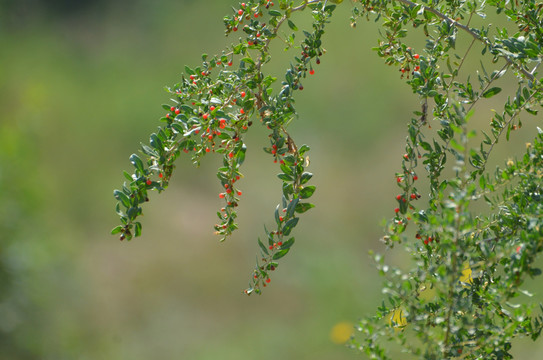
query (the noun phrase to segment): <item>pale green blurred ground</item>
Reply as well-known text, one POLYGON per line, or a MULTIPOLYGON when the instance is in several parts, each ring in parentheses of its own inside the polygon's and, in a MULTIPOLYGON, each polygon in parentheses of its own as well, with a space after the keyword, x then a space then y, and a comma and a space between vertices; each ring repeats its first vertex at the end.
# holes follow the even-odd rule
MULTIPOLYGON (((305 359, 318 360, 359 358, 358 354, 332 342, 329 334, 335 323, 354 322, 380 303, 380 281, 367 254, 369 249, 381 249, 379 221, 391 215, 396 191, 393 173, 400 167, 404 124, 418 104, 395 70, 387 68, 370 49, 376 42, 377 26, 361 21, 355 31, 349 27, 349 4, 341 5, 325 36, 326 55, 298 98, 299 120, 290 128, 298 143, 310 143, 317 207, 306 215, 295 230, 297 244, 280 265, 264 295, 247 297, 240 292, 246 287, 257 250, 256 240, 279 200, 280 186, 273 163, 260 149, 266 145, 266 131, 254 125, 247 139, 249 150, 240 187, 245 191, 239 214, 240 229, 228 242, 220 244, 212 229, 220 202, 216 194, 220 191, 214 170, 220 160, 207 157, 199 170, 181 158, 169 190, 162 197, 155 194, 145 208, 143 236, 127 244, 108 234, 117 221, 112 193, 123 181, 122 170, 131 168, 127 159, 159 124, 161 105, 169 100, 162 87, 176 83, 185 64, 198 65, 201 53, 215 53, 237 39, 223 37, 222 17, 230 11, 230 1, 159 1, 113 2, 65 17, 45 15, 31 11, 23 16, 3 13, 0 41, 0 255, 8 270, 0 273, 0 295, 0 359, 202 359, 305 359)), ((524 341, 518 359, 532 359, 541 348, 524 341)), ((281 74, 289 59, 280 50, 269 70, 281 74)), ((523 138, 508 146, 521 148, 535 126, 527 119, 523 138)), ((391 261, 402 262, 404 254, 391 254, 391 261)))

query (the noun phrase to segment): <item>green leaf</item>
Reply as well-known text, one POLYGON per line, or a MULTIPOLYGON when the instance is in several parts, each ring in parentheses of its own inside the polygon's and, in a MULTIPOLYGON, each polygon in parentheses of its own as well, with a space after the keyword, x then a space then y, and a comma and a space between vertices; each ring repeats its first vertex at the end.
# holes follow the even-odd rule
POLYGON ((269 15, 273 17, 277 17, 282 16, 282 13, 280 11, 276 10, 269 10, 269 15))
POLYGON ((130 159, 130 161, 136 169, 143 173, 144 173, 144 165, 142 161, 137 154, 132 154, 129 159, 130 159))
POLYGON ((189 75, 194 75, 195 73, 196 72, 189 67, 185 65, 185 73, 189 75))
POLYGON ((288 220, 283 227, 282 231, 284 236, 288 236, 292 230, 297 224, 299 220, 299 218, 293 218, 289 220, 288 220))
POLYGON ((295 212, 300 213, 304 213, 315 206, 314 204, 308 203, 298 203, 295 209, 295 212))
POLYGON ((305 144, 303 144, 298 150, 299 155, 302 156, 308 151, 310 150, 309 146, 305 144))
POLYGON ((286 165, 287 164, 281 164, 280 167, 283 172, 287 175, 292 175, 293 173, 293 171, 291 167, 286 165))
POLYGON ((241 60, 242 61, 243 61, 247 63, 249 63, 253 65, 255 65, 255 63, 253 59, 249 57, 246 57, 241 60))
POLYGON ((150 156, 159 157, 159 155, 155 150, 148 146, 142 143, 141 145, 143 153, 150 156))
POLYGON ((498 87, 492 87, 484 92, 481 96, 485 98, 489 98, 501 92, 502 89, 498 87))
POLYGON ((158 136, 157 134, 153 133, 150 137, 150 143, 151 147, 158 151, 159 153, 163 153, 164 149, 163 143, 162 142, 158 136))
POLYGON ((111 234, 114 235, 121 232, 123 228, 124 227, 120 225, 118 226, 113 229, 112 228, 111 234))
POLYGON ((314 186, 307 186, 300 191, 300 196, 302 199, 306 199, 312 196, 316 189, 316 187, 314 186))
POLYGON ((285 250, 281 250, 275 253, 272 258, 273 260, 277 260, 283 257, 288 253, 290 249, 283 249, 285 250))
POLYGON ((141 233, 142 226, 140 222, 136 222, 134 223, 135 227, 135 236, 138 237, 142 234, 141 233))
POLYGON ((294 214, 296 207, 299 202, 299 198, 295 198, 289 203, 287 208, 286 215, 287 218, 291 218, 294 214))
POLYGON ((423 149, 429 152, 433 151, 432 150, 432 148, 430 144, 426 142, 422 141, 419 144, 423 149))
POLYGON ((130 174, 128 172, 124 171, 123 170, 123 174, 126 179, 131 182, 134 180, 130 174))
POLYGON ((124 192, 118 190, 114 190, 114 197, 119 201, 127 208, 129 208, 131 205, 130 201, 127 195, 123 193, 124 192))
POLYGON ((283 180, 284 181, 292 181, 293 179, 292 177, 286 174, 282 173, 277 175, 279 179, 283 180))
POLYGON ((238 165, 242 165, 245 159, 246 153, 247 148, 245 144, 243 144, 238 152, 237 151, 236 158, 238 165))
POLYGON ((284 242, 283 243, 281 246, 281 249, 288 249, 294 244, 295 240, 295 238, 293 237, 284 242))
POLYGON ((296 25, 290 20, 288 20, 288 26, 294 31, 298 31, 298 29, 296 25))
POLYGON ((269 255, 268 250, 265 245, 261 242, 260 238, 258 238, 258 243, 260 247, 265 255, 269 255))
POLYGON ((300 183, 303 184, 307 183, 313 176, 313 174, 309 172, 304 172, 301 177, 301 179, 300 183))

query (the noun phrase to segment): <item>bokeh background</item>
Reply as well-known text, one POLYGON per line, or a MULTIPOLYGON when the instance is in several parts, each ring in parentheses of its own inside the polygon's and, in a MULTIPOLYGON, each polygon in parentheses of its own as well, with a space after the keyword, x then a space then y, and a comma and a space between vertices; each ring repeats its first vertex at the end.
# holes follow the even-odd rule
MULTIPOLYGON (((395 205, 394 172, 400 168, 405 123, 420 106, 395 69, 386 67, 371 49, 379 35, 376 23, 362 21, 352 30, 349 23, 349 4, 340 6, 325 36, 326 55, 297 98, 300 117, 290 129, 298 144, 309 143, 317 207, 306 214, 294 232, 298 243, 280 265, 264 295, 247 297, 241 293, 249 281, 264 223, 270 222, 281 192, 273 162, 260 149, 267 145, 266 130, 254 125, 247 137, 249 150, 240 187, 245 191, 239 213, 240 230, 224 244, 212 232, 217 210, 221 205, 215 170, 221 159, 208 156, 198 170, 186 159, 180 159, 171 186, 164 195, 154 194, 144 210, 143 236, 128 243, 108 234, 117 223, 112 192, 123 183, 122 169, 130 169, 128 158, 155 129, 169 95, 162 89, 177 82, 185 64, 199 65, 201 53, 215 54, 238 38, 223 36, 222 17, 231 11, 232 1, 155 0, 149 1, 0 0, 0 360, 127 359, 298 359, 355 359, 361 356, 340 344, 358 318, 369 313, 381 302, 380 280, 368 255, 370 249, 380 251, 381 221, 390 216, 395 205)), ((503 148, 521 153, 539 120, 530 117, 516 139, 503 148)), ((279 47, 267 71, 282 75, 291 55, 279 47)), ((532 359, 543 348, 523 339, 515 352, 519 359, 532 359)), ((406 255, 400 251, 387 254, 392 263, 406 262, 406 255)), ((481 118, 484 124, 492 115, 482 112, 481 118)), ((303 13, 298 27, 307 22, 303 13)))

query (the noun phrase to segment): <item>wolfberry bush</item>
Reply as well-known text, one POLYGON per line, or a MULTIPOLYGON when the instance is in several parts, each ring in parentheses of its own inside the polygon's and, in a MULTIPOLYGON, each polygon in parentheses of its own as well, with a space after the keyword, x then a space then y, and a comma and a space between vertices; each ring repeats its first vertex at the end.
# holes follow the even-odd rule
MULTIPOLYGON (((391 359, 387 350, 393 342, 404 352, 423 359, 511 359, 511 341, 516 337, 538 338, 543 328, 542 306, 530 301, 531 294, 523 287, 527 279, 542 274, 534 262, 543 248, 543 134, 537 114, 543 98, 543 84, 537 72, 543 56, 543 5, 534 1, 475 1, 403 0, 375 1, 351 1, 353 29, 360 19, 375 20, 381 35, 374 50, 420 99, 412 115, 406 117, 405 153, 398 155, 399 171, 391 175, 398 187, 398 194, 382 194, 397 199, 382 240, 390 250, 405 252, 412 260, 411 269, 401 269, 385 263, 383 255, 373 254, 379 272, 384 278, 382 306, 360 321, 349 344, 372 359, 391 359), (511 149, 509 160, 495 159, 497 147, 523 128, 534 138, 517 158, 518 149, 511 149), (492 111, 489 122, 483 119, 498 98, 502 108, 492 111), (490 25, 489 17, 504 26, 490 25)), ((261 293, 271 280, 271 274, 295 243, 293 232, 303 214, 314 206, 309 200, 315 191, 309 170, 308 145, 298 145, 287 127, 296 120, 295 97, 307 77, 315 75, 324 55, 325 28, 340 1, 306 0, 299 3, 287 0, 257 0, 237 4, 224 19, 225 31, 235 42, 220 54, 202 55, 201 65, 188 67, 179 82, 167 88, 172 100, 163 107, 162 125, 130 160, 134 168, 132 173, 124 172, 126 181, 120 190, 114 191, 121 223, 111 231, 125 241, 141 235, 142 226, 138 219, 151 191, 165 191, 172 176, 177 158, 186 154, 197 167, 205 156, 221 156, 223 165, 216 172, 222 189, 217 196, 224 202, 213 230, 224 241, 237 229, 237 206, 242 204, 241 171, 247 149, 243 138, 255 121, 268 129, 269 146, 264 148, 280 171, 279 201, 273 212, 272 224, 257 241, 259 254, 245 294, 261 293), (293 52, 292 61, 282 76, 265 73, 265 65, 271 60, 270 43, 279 38, 293 52), (301 31, 295 23, 302 16, 311 16, 312 27, 301 31)))

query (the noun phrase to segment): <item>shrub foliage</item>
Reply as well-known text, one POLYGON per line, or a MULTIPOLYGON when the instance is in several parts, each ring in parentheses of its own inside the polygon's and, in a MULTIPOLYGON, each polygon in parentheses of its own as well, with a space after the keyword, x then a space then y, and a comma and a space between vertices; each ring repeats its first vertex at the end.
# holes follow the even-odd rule
MULTIPOLYGON (((420 101, 406 123, 405 153, 401 155, 401 168, 394 174, 398 189, 393 217, 387 222, 382 240, 389 248, 400 247, 412 257, 413 268, 405 270, 388 266, 381 255, 374 255, 380 273, 384 278, 384 300, 374 315, 362 319, 350 344, 374 359, 389 359, 385 348, 389 342, 398 342, 403 351, 421 358, 510 359, 511 339, 522 335, 537 339, 543 327, 543 317, 523 286, 526 279, 542 273, 533 263, 543 248, 543 228, 542 223, 543 131, 534 123, 543 97, 543 85, 537 71, 542 59, 543 33, 543 5, 534 1, 393 0, 387 1, 352 1, 352 27, 361 19, 375 20, 381 30, 375 52, 401 76, 420 101), (495 149, 499 141, 507 141, 524 125, 520 118, 526 116, 533 141, 526 145, 525 155, 496 166, 495 149), (484 113, 498 98, 502 105, 485 125, 475 120, 475 113, 484 113), (487 15, 508 26, 493 26, 485 19, 487 15), (471 74, 467 62, 481 65, 471 74)), ((221 155, 224 164, 217 170, 224 205, 217 213, 216 233, 225 241, 236 229, 236 207, 242 202, 241 169, 247 149, 243 139, 255 120, 269 129, 269 146, 264 148, 280 171, 279 203, 273 212, 273 226, 258 239, 259 257, 245 294, 261 293, 281 260, 295 243, 292 233, 301 215, 314 206, 308 199, 313 195, 307 145, 299 145, 288 131, 289 124, 296 119, 295 94, 303 89, 304 78, 313 75, 323 56, 324 30, 340 0, 275 1, 259 0, 238 4, 224 20, 227 35, 241 34, 220 54, 202 56, 201 66, 187 67, 180 81, 167 89, 172 101, 164 106, 163 124, 130 160, 134 173, 125 172, 126 183, 114 193, 121 222, 112 232, 127 240, 141 234, 140 214, 150 191, 164 192, 174 171, 176 159, 186 153, 197 166, 204 156, 221 155), (295 53, 284 75, 266 74, 265 65, 271 60, 270 43, 277 38, 295 53), (299 30, 295 19, 308 13, 312 18, 311 28, 299 30)))

